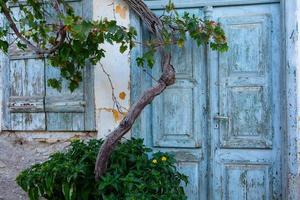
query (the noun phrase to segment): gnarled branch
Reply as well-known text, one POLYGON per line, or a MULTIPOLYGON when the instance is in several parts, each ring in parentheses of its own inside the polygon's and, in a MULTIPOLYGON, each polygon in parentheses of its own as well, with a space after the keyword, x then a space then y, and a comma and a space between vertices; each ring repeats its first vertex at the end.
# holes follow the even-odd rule
POLYGON ((125 0, 125 1, 132 10, 141 18, 143 22, 151 33, 155 34, 157 30, 161 30, 162 28, 162 23, 160 19, 153 13, 143 1, 144 0, 125 0))

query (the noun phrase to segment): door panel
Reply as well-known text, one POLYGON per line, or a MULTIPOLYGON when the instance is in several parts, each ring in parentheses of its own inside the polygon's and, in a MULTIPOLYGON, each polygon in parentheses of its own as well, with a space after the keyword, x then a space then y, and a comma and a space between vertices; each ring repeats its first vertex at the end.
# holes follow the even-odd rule
MULTIPOLYGON (((172 48, 172 62, 176 71, 176 83, 167 89, 164 93, 157 97, 153 106, 153 125, 153 133, 154 146, 161 147, 196 148, 201 147, 201 135, 204 131, 205 124, 203 119, 203 115, 199 115, 201 112, 201 106, 205 106, 205 101, 201 101, 201 88, 200 84, 205 84, 205 79, 200 78, 204 70, 203 68, 204 64, 199 55, 203 54, 203 49, 199 49, 191 40, 188 40, 183 48, 175 47, 172 48), (164 120, 166 119, 172 119, 170 120, 164 120)), ((156 70, 161 66, 155 66, 154 75, 155 77, 159 77, 160 71, 156 70)))
POLYGON ((220 123, 220 132, 221 146, 226 148, 271 148, 272 142, 271 109, 272 96, 270 91, 272 68, 270 68, 271 52, 271 20, 269 14, 254 14, 247 16, 233 16, 223 17, 218 21, 223 25, 228 38, 229 48, 228 53, 220 54, 219 75, 219 87, 220 95, 219 99, 220 115, 225 115, 229 117, 227 122, 220 123))
POLYGON ((270 165, 266 164, 258 163, 259 164, 251 163, 229 163, 224 165, 222 170, 224 174, 225 186, 224 195, 225 199, 236 200, 248 199, 251 200, 258 200, 271 199, 272 195, 271 194, 272 188, 271 182, 270 165))
POLYGON ((280 4, 269 4, 267 5, 260 5, 233 7, 222 7, 213 9, 213 17, 222 24, 228 37, 229 49, 228 53, 218 54, 211 51, 211 78, 212 82, 211 87, 212 94, 211 98, 212 126, 211 130, 212 174, 211 195, 214 200, 222 199, 226 200, 237 199, 280 199, 281 190, 280 181, 280 145, 281 137, 280 133, 279 108, 278 86, 281 60, 279 51, 274 51, 280 44, 280 4))

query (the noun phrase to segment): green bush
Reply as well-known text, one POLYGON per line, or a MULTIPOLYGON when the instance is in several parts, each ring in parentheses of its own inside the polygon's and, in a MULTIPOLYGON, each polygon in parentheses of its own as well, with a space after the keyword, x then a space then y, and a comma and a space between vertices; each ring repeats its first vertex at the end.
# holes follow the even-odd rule
POLYGON ((17 182, 28 194, 31 200, 36 200, 43 197, 49 200, 121 200, 184 200, 186 197, 181 183, 187 184, 187 177, 176 170, 174 158, 168 154, 159 152, 152 154, 150 159, 151 150, 145 147, 141 139, 132 139, 118 145, 111 156, 108 165, 108 169, 97 183, 94 178, 94 165, 99 148, 104 141, 95 139, 87 142, 77 140, 71 143, 70 147, 64 152, 59 152, 54 154, 46 161, 40 164, 36 164, 29 168, 21 172, 17 178, 17 182))

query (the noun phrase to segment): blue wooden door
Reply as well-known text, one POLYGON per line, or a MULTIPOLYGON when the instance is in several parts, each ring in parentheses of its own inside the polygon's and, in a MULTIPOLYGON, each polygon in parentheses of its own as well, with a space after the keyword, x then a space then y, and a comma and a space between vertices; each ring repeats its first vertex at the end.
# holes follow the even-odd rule
MULTIPOLYGON (((60 92, 52 88, 47 85, 47 80, 51 78, 60 78, 60 69, 50 66, 47 59, 41 58, 33 52, 29 50, 25 52, 21 51, 14 45, 11 45, 8 56, 1 55, 3 88, 3 113, 2 130, 25 131, 77 131, 94 130, 94 108, 92 66, 87 66, 83 73, 84 77, 83 81, 78 89, 71 93, 68 88, 68 83, 63 80, 62 89, 60 92)), ((86 18, 91 17, 91 12, 86 12, 92 8, 90 0, 78 0, 70 2, 77 14, 86 18)), ((15 17, 17 19, 20 14, 19 8, 16 6, 12 8, 15 17)), ((14 40, 14 36, 9 35, 8 39, 14 40)), ((48 20, 53 20, 52 14, 48 20)), ((49 9, 49 13, 54 12, 49 9)))
POLYGON ((210 165, 212 170, 211 181, 211 199, 250 200, 281 199, 281 131, 280 108, 280 74, 282 74, 281 59, 281 49, 280 4, 260 5, 212 8, 214 19, 219 21, 224 27, 229 40, 229 52, 222 54, 210 53, 211 85, 211 156, 210 165))
MULTIPOLYGON (((212 51, 204 47, 198 48, 190 40, 183 49, 173 48, 172 57, 177 77, 176 84, 170 87, 149 106, 142 115, 132 133, 145 139, 145 143, 156 151, 166 151, 174 154, 178 161, 178 168, 189 177, 190 182, 186 189, 189 200, 259 200, 282 199, 281 184, 281 157, 282 133, 281 129, 283 118, 281 114, 281 74, 283 74, 281 64, 281 35, 280 4, 275 1, 252 1, 252 5, 246 1, 219 1, 188 2, 176 1, 180 13, 187 11, 201 17, 210 18, 221 23, 225 30, 229 44, 229 51, 221 54, 212 51)), ((159 74, 161 68, 157 65, 146 73, 136 67, 132 60, 132 96, 133 102, 141 92, 155 83, 149 73, 156 78, 159 74)), ((138 20, 133 20, 133 26, 140 27, 141 40, 147 38, 147 34, 138 20)), ((160 13, 158 3, 151 1, 149 5, 155 8, 155 12, 160 13)), ((134 57, 142 52, 142 48, 132 53, 134 57)))

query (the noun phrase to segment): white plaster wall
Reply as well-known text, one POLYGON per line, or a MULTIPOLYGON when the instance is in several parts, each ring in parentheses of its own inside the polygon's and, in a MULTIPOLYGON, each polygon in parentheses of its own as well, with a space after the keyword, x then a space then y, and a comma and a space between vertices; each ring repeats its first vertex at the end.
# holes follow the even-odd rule
MULTIPOLYGON (((106 51, 106 57, 100 62, 105 69, 111 76, 112 81, 115 89, 115 94, 122 105, 127 108, 129 107, 130 87, 130 67, 129 52, 122 54, 119 51, 119 45, 114 45, 107 44, 103 46, 106 51), (119 92, 125 92, 126 96, 125 100, 119 99, 119 92)), ((102 71, 100 64, 95 67, 95 82, 94 86, 95 90, 96 119, 96 127, 98 131, 98 137, 104 137, 117 126, 119 121, 114 118, 112 110, 116 108, 113 107, 114 104, 112 100, 112 90, 109 82, 106 75, 102 71)), ((130 22, 129 17, 129 9, 127 5, 122 1, 118 0, 93 0, 93 20, 100 19, 106 17, 109 19, 115 19, 118 23, 118 24, 123 26, 128 27, 130 22)))

